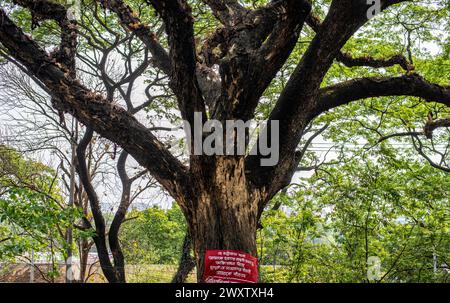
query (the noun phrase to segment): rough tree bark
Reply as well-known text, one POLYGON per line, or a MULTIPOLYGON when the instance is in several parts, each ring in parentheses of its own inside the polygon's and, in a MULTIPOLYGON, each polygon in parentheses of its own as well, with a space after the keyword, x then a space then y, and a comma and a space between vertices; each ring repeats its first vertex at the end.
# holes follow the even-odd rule
POLYGON ((172 283, 185 283, 191 271, 195 268, 196 264, 195 259, 191 256, 192 242, 192 238, 188 229, 183 242, 182 253, 178 267, 178 269, 172 280, 172 283))
MULTIPOLYGON (((10 54, 47 87, 57 101, 55 105, 58 109, 68 112, 98 133, 118 144, 147 169, 179 204, 188 222, 195 252, 198 272, 198 280, 202 281, 204 266, 204 252, 208 249, 234 249, 255 255, 257 223, 266 205, 274 195, 288 185, 297 167, 301 154, 297 149, 305 129, 314 117, 332 108, 369 97, 400 95, 421 97, 425 100, 450 105, 450 88, 433 84, 412 72, 405 58, 397 57, 389 59, 353 58, 348 54, 342 54, 341 49, 352 35, 368 22, 367 13, 369 6, 365 0, 333 0, 322 23, 312 15, 310 0, 276 0, 253 10, 241 6, 237 0, 204 0, 222 26, 210 35, 203 45, 196 45, 191 10, 186 0, 147 0, 164 22, 169 44, 168 52, 156 40, 150 28, 143 24, 122 0, 100 1, 104 7, 116 13, 123 25, 142 39, 159 68, 169 76, 170 86, 177 99, 182 118, 192 123, 195 112, 201 112, 204 121, 213 118, 221 121, 241 119, 245 121, 252 118, 262 95, 291 53, 305 23, 317 32, 281 94, 270 116, 270 120, 279 120, 280 161, 274 167, 262 167, 259 160, 264 156, 190 156, 189 166, 184 165, 168 151, 156 137, 125 110, 108 102, 104 96, 91 91, 69 75, 41 48, 10 20, 5 10, 0 10, 0 41, 10 54), (398 64, 407 69, 408 75, 380 79, 364 78, 321 88, 322 81, 336 59, 348 65, 380 67, 398 64), (209 74, 216 63, 219 67, 219 74, 214 77, 204 77, 206 69, 209 74), (220 93, 210 93, 210 88, 217 89, 220 93)), ((383 10, 402 1, 398 0, 381 0, 383 10)))

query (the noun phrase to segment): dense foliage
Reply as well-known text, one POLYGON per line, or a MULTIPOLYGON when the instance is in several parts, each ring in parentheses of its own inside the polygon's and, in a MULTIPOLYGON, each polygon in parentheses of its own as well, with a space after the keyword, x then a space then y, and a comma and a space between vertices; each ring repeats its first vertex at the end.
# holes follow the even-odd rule
POLYGON ((132 219, 125 223, 121 231, 120 238, 124 250, 127 263, 135 265, 164 264, 177 264, 180 258, 183 241, 186 229, 186 223, 178 206, 174 204, 171 209, 165 210, 158 207, 154 207, 141 211, 131 211, 128 217, 132 219))
POLYGON ((434 170, 424 163, 403 159, 395 162, 383 159, 368 159, 354 158, 345 163, 330 166, 308 179, 304 179, 287 194, 278 196, 288 207, 283 210, 271 211, 264 218, 263 225, 268 226, 260 232, 260 257, 263 263, 279 265, 265 271, 264 278, 270 281, 325 282, 445 282, 449 279, 450 216, 450 202, 448 198, 448 191, 450 179, 446 173, 434 170), (380 270, 368 280, 374 256, 380 266, 380 270))
POLYGON ((76 208, 64 207, 55 178, 54 172, 48 167, 40 163, 25 159, 16 150, 4 145, 0 145, 0 262, 13 261, 17 258, 25 258, 24 262, 31 262, 35 255, 53 266, 46 274, 50 280, 59 274, 59 264, 66 253, 68 244, 65 238, 65 232, 81 214, 76 208))

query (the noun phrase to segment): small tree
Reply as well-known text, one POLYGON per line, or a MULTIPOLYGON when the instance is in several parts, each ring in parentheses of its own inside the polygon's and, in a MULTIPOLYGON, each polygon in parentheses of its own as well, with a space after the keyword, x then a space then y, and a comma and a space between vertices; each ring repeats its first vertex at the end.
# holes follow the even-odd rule
POLYGON ((0 247, 0 260, 5 261, 17 258, 31 261, 30 253, 33 251, 37 253, 42 252, 49 256, 50 270, 46 270, 36 267, 43 279, 53 283, 60 273, 59 262, 59 257, 66 257, 67 248, 73 245, 66 240, 66 230, 70 228, 73 221, 81 218, 81 212, 76 207, 68 207, 63 203, 56 179, 57 175, 53 170, 43 164, 26 159, 14 149, 4 145, 0 145, 0 228, 1 232, 0 247))

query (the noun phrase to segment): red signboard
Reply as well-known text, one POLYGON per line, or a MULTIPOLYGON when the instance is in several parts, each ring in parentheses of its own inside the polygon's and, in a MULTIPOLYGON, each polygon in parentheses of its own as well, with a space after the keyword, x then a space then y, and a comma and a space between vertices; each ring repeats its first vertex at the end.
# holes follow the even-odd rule
POLYGON ((203 279, 204 283, 258 283, 258 278, 257 259, 249 254, 243 252, 231 250, 207 250, 205 254, 205 269, 203 279))

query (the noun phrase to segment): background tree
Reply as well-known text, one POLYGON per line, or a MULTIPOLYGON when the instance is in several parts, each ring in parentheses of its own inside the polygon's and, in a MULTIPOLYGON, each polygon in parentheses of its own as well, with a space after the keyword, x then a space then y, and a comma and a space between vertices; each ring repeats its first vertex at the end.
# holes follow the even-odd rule
MULTIPOLYGON (((77 172, 78 161, 85 164, 87 171, 82 177, 85 183, 91 187, 100 186, 106 191, 116 191, 114 186, 109 186, 108 182, 118 182, 112 177, 114 169, 119 172, 118 178, 123 190, 117 194, 125 199, 118 208, 118 213, 125 218, 127 206, 140 197, 148 189, 153 186, 154 182, 145 176, 145 171, 134 169, 132 164, 126 164, 127 156, 113 144, 85 130, 69 117, 63 117, 62 122, 57 111, 52 109, 50 101, 38 88, 34 87, 24 73, 10 67, 3 67, 2 72, 3 81, 1 84, 4 107, 9 109, 11 120, 9 127, 14 130, 14 144, 24 152, 37 152, 50 151, 51 155, 60 160, 56 163, 62 183, 67 195, 67 205, 71 199, 73 204, 83 209, 86 219, 74 225, 77 229, 82 229, 81 233, 90 233, 90 223, 93 219, 89 204, 90 199, 94 199, 93 205, 98 209, 96 213, 100 220, 105 220, 105 225, 113 224, 113 233, 104 230, 105 237, 109 236, 113 242, 118 243, 118 237, 117 233, 122 220, 111 218, 109 223, 103 216, 101 208, 106 208, 108 212, 117 206, 108 206, 106 201, 98 201, 99 193, 91 191, 91 196, 87 194, 77 172), (81 159, 75 160, 76 152, 79 148, 83 150, 81 159), (134 177, 128 177, 127 171, 134 173, 134 177)), ((89 75, 93 82, 97 81, 97 88, 102 88, 103 79, 110 79, 105 83, 114 83, 110 77, 122 78, 121 85, 128 84, 127 95, 133 91, 135 78, 142 72, 142 68, 133 71, 133 67, 129 66, 122 77, 120 70, 104 71, 95 78, 89 75)), ((79 246, 80 268, 81 280, 84 281, 90 276, 87 272, 87 260, 89 252, 94 243, 84 238, 77 239, 79 246)), ((103 56, 97 57, 88 52, 97 50, 91 47, 84 51, 89 54, 85 56, 81 55, 84 60, 91 64, 98 64, 88 67, 95 71, 107 60, 110 53, 106 52, 103 56)), ((109 260, 109 246, 105 245, 103 249, 98 249, 102 257, 101 264, 105 271, 109 272, 116 271, 109 260)), ((132 37, 128 36, 115 43, 125 46, 122 56, 132 56, 135 48, 127 48, 132 37)), ((123 261, 118 253, 118 271, 123 272, 122 277, 124 277, 124 268, 123 261)), ((150 99, 146 104, 150 103, 153 99, 148 90, 157 80, 148 84, 147 93, 150 99)), ((112 99, 116 89, 110 89, 112 99)), ((112 281, 116 280, 112 274, 108 276, 112 281)), ((141 110, 132 108, 136 113, 141 110)), ((121 92, 126 96, 122 87, 121 92)))
POLYGON ((67 207, 62 200, 56 179, 58 175, 48 167, 40 163, 24 159, 16 150, 4 145, 0 145, 0 222, 2 238, 0 242, 0 261, 12 261, 16 258, 24 258, 31 262, 32 252, 37 254, 42 253, 46 254, 52 267, 48 270, 43 270, 35 265, 35 267, 45 281, 54 282, 60 273, 59 258, 66 256, 68 246, 74 245, 66 240, 66 230, 71 227, 73 221, 81 217, 81 212, 76 207, 67 207))
POLYGON ((124 224, 120 234, 120 239, 124 253, 126 264, 133 264, 133 276, 135 280, 138 276, 138 281, 143 281, 153 280, 161 274, 154 270, 155 266, 165 266, 166 270, 179 267, 172 282, 178 283, 185 282, 195 265, 195 261, 191 256, 191 248, 189 242, 190 237, 186 237, 186 232, 187 226, 183 215, 177 204, 173 204, 171 208, 166 210, 156 206, 147 209, 142 211, 134 210, 130 212, 130 217, 137 217, 134 220, 124 224))

